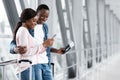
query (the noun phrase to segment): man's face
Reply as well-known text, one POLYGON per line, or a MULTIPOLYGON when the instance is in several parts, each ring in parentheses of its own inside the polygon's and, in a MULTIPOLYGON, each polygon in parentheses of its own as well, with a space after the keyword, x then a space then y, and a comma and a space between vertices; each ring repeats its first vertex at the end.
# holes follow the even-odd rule
POLYGON ((38 17, 38 24, 43 24, 48 18, 49 14, 49 10, 43 9, 41 10, 37 13, 38 17))

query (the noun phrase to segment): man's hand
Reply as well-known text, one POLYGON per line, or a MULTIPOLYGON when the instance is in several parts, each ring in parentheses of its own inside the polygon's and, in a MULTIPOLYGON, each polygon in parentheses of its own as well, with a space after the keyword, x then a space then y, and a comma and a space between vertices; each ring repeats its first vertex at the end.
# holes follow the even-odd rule
POLYGON ((27 52, 27 47, 25 46, 16 46, 18 47, 14 48, 14 51, 17 53, 23 54, 27 52))
POLYGON ((64 48, 57 49, 53 48, 51 48, 51 52, 59 54, 64 54, 64 48))
POLYGON ((56 53, 60 54, 64 54, 64 48, 59 48, 61 49, 58 49, 56 53))

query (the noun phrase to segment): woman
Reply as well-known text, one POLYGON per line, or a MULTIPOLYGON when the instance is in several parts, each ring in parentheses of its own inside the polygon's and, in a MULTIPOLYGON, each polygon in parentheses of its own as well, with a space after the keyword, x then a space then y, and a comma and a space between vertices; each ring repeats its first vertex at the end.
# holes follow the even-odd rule
MULTIPOLYGON (((25 8, 21 14, 20 19, 20 23, 19 21, 14 31, 14 40, 16 40, 17 47, 18 46, 22 46, 26 47, 27 51, 26 53, 22 54, 19 53, 19 59, 27 59, 32 61, 32 65, 37 64, 39 54, 44 52, 45 50, 46 52, 46 47, 51 46, 53 43, 53 39, 49 39, 42 43, 43 44, 38 45, 38 44, 35 39, 31 36, 28 30, 33 29, 37 23, 38 16, 37 18, 36 14, 37 14, 33 9, 29 8, 26 9, 25 8)), ((29 80, 29 69, 28 69, 30 65, 29 65, 26 63, 22 64, 22 63, 18 66, 20 66, 20 71, 18 72, 21 72, 21 79, 24 80, 29 80)), ((32 70, 32 75, 33 73, 32 77, 32 80, 34 80, 34 70, 32 70)))

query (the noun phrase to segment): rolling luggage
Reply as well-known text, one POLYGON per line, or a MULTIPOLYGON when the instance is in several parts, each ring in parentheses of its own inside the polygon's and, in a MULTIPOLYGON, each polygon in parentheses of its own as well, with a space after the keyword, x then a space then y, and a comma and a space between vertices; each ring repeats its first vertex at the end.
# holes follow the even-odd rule
MULTIPOLYGON (((23 59, 18 61, 19 65, 19 69, 21 69, 21 68, 20 64, 23 63, 29 63, 30 64, 29 71, 30 69, 29 74, 29 80, 32 80, 32 61, 31 61, 27 59, 23 59)), ((21 72, 19 72, 18 75, 19 80, 21 80, 21 72)))

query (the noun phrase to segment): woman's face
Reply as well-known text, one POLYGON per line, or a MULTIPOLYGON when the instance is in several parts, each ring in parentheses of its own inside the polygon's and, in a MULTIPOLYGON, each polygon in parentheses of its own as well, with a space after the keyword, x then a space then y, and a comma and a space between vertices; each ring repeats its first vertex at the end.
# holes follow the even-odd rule
POLYGON ((26 21, 26 25, 28 29, 33 29, 37 23, 38 19, 38 17, 36 16, 26 21))

